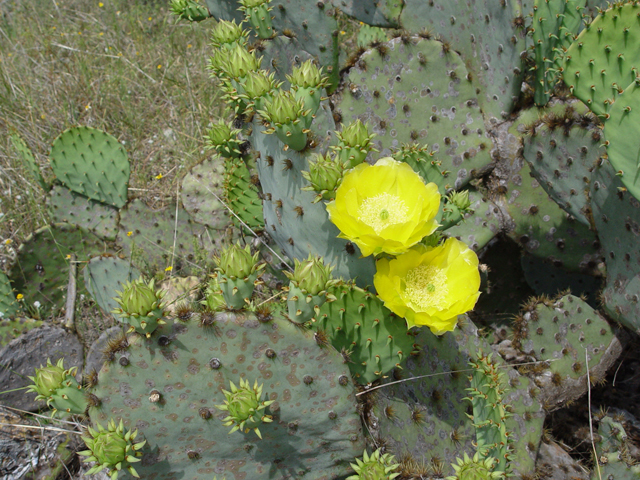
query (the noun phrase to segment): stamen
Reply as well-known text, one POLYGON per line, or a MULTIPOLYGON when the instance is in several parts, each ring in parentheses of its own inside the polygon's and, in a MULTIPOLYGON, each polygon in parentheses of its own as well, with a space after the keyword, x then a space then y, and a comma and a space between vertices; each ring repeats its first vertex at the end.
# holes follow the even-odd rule
POLYGON ((406 222, 408 218, 407 214, 409 210, 404 201, 397 196, 386 193, 382 193, 378 195, 364 199, 360 207, 358 219, 373 228, 377 235, 387 226, 406 222))
POLYGON ((445 299, 448 293, 447 278, 445 270, 432 265, 422 265, 408 271, 405 279, 406 285, 406 293, 410 302, 417 306, 419 310, 424 310, 430 307, 434 307, 438 309, 443 309, 447 306, 445 299))

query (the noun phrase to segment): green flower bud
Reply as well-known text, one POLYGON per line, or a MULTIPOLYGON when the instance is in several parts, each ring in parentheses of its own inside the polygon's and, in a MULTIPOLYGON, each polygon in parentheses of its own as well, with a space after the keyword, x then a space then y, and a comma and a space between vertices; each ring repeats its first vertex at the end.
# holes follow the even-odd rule
POLYGON ((287 75, 287 78, 292 85, 292 87, 315 88, 324 88, 327 83, 327 77, 322 77, 322 69, 319 69, 312 60, 307 60, 298 67, 294 67, 291 75, 287 75))
POLYGON ((302 175, 311 185, 307 187, 303 187, 302 190, 312 190, 320 193, 314 200, 314 204, 322 199, 329 200, 334 198, 334 194, 342 179, 344 172, 344 163, 331 159, 329 152, 326 156, 318 155, 315 162, 309 160, 309 171, 302 171, 302 175))
POLYGON ((469 190, 465 190, 460 192, 453 192, 448 195, 447 198, 449 202, 457 207, 461 212, 465 212, 471 205, 469 198, 469 190))
POLYGON ((247 76, 249 72, 259 70, 262 58, 263 57, 257 58, 254 52, 250 52, 242 45, 236 44, 228 50, 228 59, 226 63, 227 70, 226 71, 230 77, 238 81, 247 76))
POLYGON ((277 125, 296 123, 300 118, 304 116, 304 104, 302 100, 296 100, 294 96, 288 91, 279 91, 270 102, 266 102, 264 109, 259 112, 266 120, 277 125))
POLYGON ((229 77, 228 52, 221 49, 215 49, 213 55, 209 59, 207 67, 210 71, 212 69, 214 76, 229 77))
POLYGON ((236 243, 222 250, 219 256, 215 260, 218 265, 217 270, 226 276, 233 279, 238 278, 242 279, 246 278, 257 270, 263 268, 264 264, 258 266, 258 252, 252 256, 250 252, 250 247, 248 244, 244 249, 236 243))
POLYGON ((481 459, 476 451, 472 459, 471 459, 465 451, 464 458, 465 459, 457 458, 457 464, 451 464, 455 471, 455 475, 453 476, 446 477, 446 480, 491 480, 501 478, 503 478, 503 472, 499 471, 493 471, 497 460, 492 457, 481 459))
POLYGON ((248 380, 240 379, 240 386, 238 387, 232 382, 230 382, 231 391, 222 390, 226 398, 224 405, 215 405, 220 410, 227 411, 229 415, 223 420, 225 426, 234 426, 229 433, 239 430, 246 432, 253 429, 260 439, 262 437, 258 427, 263 422, 268 423, 272 421, 271 416, 263 414, 263 410, 275 401, 261 401, 262 393, 262 385, 258 386, 257 381, 254 384, 253 388, 251 388, 248 380))
POLYGON ((209 311, 216 311, 226 306, 226 303, 217 277, 212 277, 209 281, 208 285, 205 291, 205 298, 200 303, 206 306, 209 311))
POLYGON ((139 458, 142 454, 138 451, 145 445, 146 441, 134 444, 134 440, 137 435, 137 430, 126 432, 121 419, 117 428, 115 422, 112 418, 108 424, 107 430, 98 423, 98 431, 88 427, 89 436, 82 437, 89 449, 78 453, 87 457, 84 462, 95 462, 99 463, 88 471, 88 476, 108 468, 112 480, 117 479, 119 470, 126 469, 132 476, 140 478, 131 463, 140 462, 139 458))
POLYGON ((334 267, 330 266, 325 266, 321 257, 314 257, 310 254, 307 260, 301 262, 297 259, 294 260, 294 273, 284 271, 285 275, 289 278, 294 286, 300 288, 304 294, 317 295, 327 290, 338 282, 338 280, 333 279, 331 273, 334 267))
POLYGON ((205 138, 206 140, 206 148, 215 150, 224 157, 229 158, 236 158, 241 156, 240 144, 242 143, 238 139, 238 134, 242 131, 239 129, 233 129, 231 123, 227 123, 221 119, 210 127, 205 138))
POLYGON ((120 307, 119 313, 123 313, 130 316, 146 316, 156 309, 160 307, 162 296, 162 291, 155 291, 153 278, 148 284, 141 277, 139 279, 125 284, 122 292, 116 292, 119 296, 116 300, 120 307))
POLYGON ((257 71, 253 71, 248 74, 244 86, 245 94, 248 99, 253 100, 273 92, 279 88, 282 82, 275 81, 275 74, 272 72, 268 72, 264 70, 259 70, 257 71))
POLYGON ((63 368, 63 359, 59 359, 56 365, 53 365, 49 359, 47 359, 47 366, 36 369, 36 373, 35 377, 29 377, 35 384, 29 387, 43 399, 51 396, 57 389, 61 388, 65 379, 69 372, 63 368))
POLYGON ((331 148, 338 151, 340 160, 350 167, 354 167, 363 162, 367 154, 371 151, 377 151, 370 142, 376 134, 369 134, 366 126, 359 119, 345 127, 343 124, 342 132, 335 132, 339 139, 339 145, 331 148))
POLYGON ((401 474, 397 471, 399 467, 399 463, 394 463, 394 456, 389 454, 380 455, 380 448, 369 456, 365 449, 362 460, 356 458, 356 464, 350 464, 356 473, 356 475, 349 476, 346 480, 392 480, 401 474))
POLYGON ((246 43, 247 31, 243 30, 241 25, 236 24, 235 20, 230 21, 220 20, 213 30, 211 38, 211 45, 216 48, 218 48, 224 45, 231 47, 234 42, 243 45, 246 43))
POLYGON ((346 127, 343 126, 342 131, 336 133, 341 142, 346 146, 351 147, 364 147, 368 146, 371 140, 376 135, 374 134, 369 135, 367 126, 358 119, 346 127))

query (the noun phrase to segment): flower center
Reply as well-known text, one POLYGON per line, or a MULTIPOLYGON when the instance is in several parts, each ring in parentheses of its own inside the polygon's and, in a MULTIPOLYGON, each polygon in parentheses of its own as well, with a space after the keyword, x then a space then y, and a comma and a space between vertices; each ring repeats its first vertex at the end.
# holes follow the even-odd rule
POLYGON ((377 235, 387 226, 406 222, 408 218, 407 214, 409 210, 404 201, 397 196, 386 193, 382 193, 378 195, 364 199, 360 207, 358 220, 373 228, 377 235))
POLYGON ((447 307, 445 299, 448 293, 447 278, 445 270, 432 265, 422 265, 408 271, 405 279, 406 285, 405 293, 408 295, 409 301, 421 309, 424 310, 431 307, 441 310, 447 307))

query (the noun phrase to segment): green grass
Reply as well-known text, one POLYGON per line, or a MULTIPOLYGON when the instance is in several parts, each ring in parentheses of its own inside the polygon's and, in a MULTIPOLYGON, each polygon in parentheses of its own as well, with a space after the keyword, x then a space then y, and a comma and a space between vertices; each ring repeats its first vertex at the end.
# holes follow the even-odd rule
POLYGON ((45 201, 46 193, 36 181, 11 142, 9 134, 18 133, 31 149, 46 181, 54 180, 47 157, 51 143, 63 130, 76 125, 86 125, 104 129, 125 144, 132 166, 129 196, 142 198, 154 207, 162 206, 172 191, 174 196, 183 176, 206 156, 202 139, 206 125, 221 114, 222 105, 214 82, 207 73, 206 62, 209 53, 208 38, 213 21, 192 24, 178 20, 171 14, 166 1, 91 0, 22 0, 0 5, 0 218, 0 262, 9 260, 10 250, 4 243, 8 238, 17 246, 35 229, 48 223, 45 201))

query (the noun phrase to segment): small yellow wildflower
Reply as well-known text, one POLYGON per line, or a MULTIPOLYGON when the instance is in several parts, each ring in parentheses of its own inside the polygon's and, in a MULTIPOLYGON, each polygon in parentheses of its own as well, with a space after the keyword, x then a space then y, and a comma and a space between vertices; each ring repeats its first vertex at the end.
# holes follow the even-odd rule
POLYGON ((192 48, 192 44, 188 44, 187 47, 188 48, 192 48))
POLYGON ((385 306, 395 313, 405 319, 409 328, 415 326, 428 326, 434 334, 439 335, 454 329, 457 322, 457 316, 473 309, 479 296, 480 279, 477 256, 465 243, 450 237, 442 245, 430 248, 419 245, 393 260, 381 259, 376 262, 377 271, 374 277, 374 285, 385 306))
POLYGON ((161 174, 159 174, 155 176, 155 179, 159 180, 163 178, 163 175, 161 174))
POLYGON ((69 254, 67 254, 65 258, 65 259, 69 260, 71 259, 71 255, 69 254))
POLYGON ((364 256, 385 252, 396 255, 403 253, 417 243, 424 237, 434 232, 438 226, 436 219, 440 204, 440 196, 437 186, 433 183, 425 184, 419 175, 413 171, 408 164, 397 161, 390 157, 380 159, 374 166, 364 163, 359 165, 345 175, 336 192, 335 200, 326 205, 330 219, 341 231, 339 236, 357 244, 364 256))
POLYGON ((148 21, 152 21, 152 17, 148 17, 148 21))
POLYGON ((169 272, 172 271, 173 267, 171 266, 169 266, 165 268, 165 272, 169 272))
POLYGON ((157 64, 157 69, 161 69, 162 67, 162 66, 160 63, 158 66, 157 64))
POLYGON ((24 298, 24 295, 20 293, 18 294, 17 294, 16 298, 19 302, 20 301, 24 298))
POLYGON ((12 243, 12 239, 6 239, 4 242, 5 245, 10 245, 12 243))
POLYGON ((133 231, 128 231, 127 234, 128 238, 129 237, 133 235, 133 231))
POLYGON ((346 31, 342 30, 340 32, 341 35, 345 35, 346 33, 346 31))
POLYGON ((101 8, 105 5, 101 2, 99 2, 98 6, 101 8))

